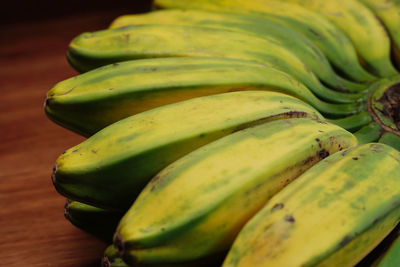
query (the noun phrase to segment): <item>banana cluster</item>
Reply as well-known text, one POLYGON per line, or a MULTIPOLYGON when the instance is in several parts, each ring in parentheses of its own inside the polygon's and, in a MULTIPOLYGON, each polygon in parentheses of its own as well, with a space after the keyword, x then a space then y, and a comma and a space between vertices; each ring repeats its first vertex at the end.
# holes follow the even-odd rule
POLYGON ((52 181, 57 191, 66 198, 65 216, 72 224, 109 244, 102 260, 102 266, 353 266, 359 264, 374 264, 378 266, 396 266, 400 213, 400 5, 396 0, 212 0, 156 0, 152 12, 118 17, 105 30, 83 33, 72 40, 67 53, 68 61, 80 74, 60 82, 48 91, 45 102, 45 114, 54 122, 87 138, 84 142, 70 148, 59 156, 53 168, 52 181))

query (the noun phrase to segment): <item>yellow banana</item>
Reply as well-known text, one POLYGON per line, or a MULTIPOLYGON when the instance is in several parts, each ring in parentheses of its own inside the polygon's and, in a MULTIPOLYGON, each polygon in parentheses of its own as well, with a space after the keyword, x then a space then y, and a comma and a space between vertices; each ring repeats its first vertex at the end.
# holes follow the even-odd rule
POLYGON ((245 226, 238 235, 224 262, 223 267, 240 266, 339 266, 343 267, 353 266, 371 251, 393 229, 400 219, 400 179, 398 179, 400 171, 400 152, 386 145, 371 143, 334 154, 323 160, 315 165, 273 197, 245 226))
POLYGON ((123 118, 160 106, 196 97, 233 91, 258 90, 277 91, 292 95, 310 104, 325 114, 337 115, 355 112, 363 106, 357 107, 358 103, 340 105, 323 102, 317 98, 303 85, 289 75, 273 68, 257 63, 240 60, 217 58, 162 58, 135 60, 111 65, 91 71, 58 83, 48 92, 45 104, 45 111, 48 117, 55 122, 84 136, 92 135, 101 129, 123 118))
POLYGON ((301 6, 279 1, 261 0, 216 0, 212 1, 196 0, 187 1, 185 0, 156 0, 155 4, 160 7, 165 8, 198 9, 224 11, 243 13, 253 16, 258 16, 272 18, 300 32, 306 36, 320 48, 336 68, 340 70, 346 75, 359 82, 372 81, 377 79, 362 68, 359 62, 355 48, 350 40, 339 28, 322 16, 301 6))
MULTIPOLYGON (((286 2, 295 3, 315 11, 321 14, 337 25, 352 41, 360 56, 364 59, 368 66, 373 72, 381 77, 389 77, 398 74, 397 70, 393 66, 390 59, 390 40, 384 28, 371 11, 362 4, 356 0, 337 0, 333 1, 321 0, 280 0, 286 2)), ((269 0, 265 0, 267 5, 269 0)))
POLYGON ((184 262, 226 251, 230 246, 237 233, 249 218, 272 196, 310 167, 328 155, 355 145, 357 141, 352 134, 335 125, 307 118, 294 118, 275 121, 242 130, 222 138, 200 148, 171 164, 155 176, 148 184, 128 211, 121 220, 114 238, 114 243, 125 261, 130 264, 146 264, 162 262, 184 262), (155 208, 161 212, 154 212, 155 208))
POLYGON ((393 50, 395 61, 396 59, 398 69, 400 69, 400 2, 397 0, 358 0, 363 3, 371 9, 382 22, 388 31, 393 42, 393 50))

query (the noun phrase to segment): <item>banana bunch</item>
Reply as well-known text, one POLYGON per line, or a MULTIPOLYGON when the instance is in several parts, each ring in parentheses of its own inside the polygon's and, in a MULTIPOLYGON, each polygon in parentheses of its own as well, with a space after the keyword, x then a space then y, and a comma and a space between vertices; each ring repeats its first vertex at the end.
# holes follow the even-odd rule
MULTIPOLYGON (((389 79, 392 87, 399 83, 400 75, 390 62, 390 50, 385 43, 389 38, 372 12, 360 2, 349 2, 342 7, 343 19, 336 20, 327 16, 335 12, 335 7, 306 0, 308 9, 287 1, 256 0, 249 3, 242 0, 226 1, 198 1, 160 0, 156 5, 167 9, 150 12, 145 14, 121 16, 112 22, 109 29, 78 35, 70 44, 68 58, 72 66, 84 74, 59 83, 49 91, 46 103, 46 113, 55 122, 87 137, 101 129, 123 118, 152 108, 193 97, 227 91, 209 90, 219 85, 221 77, 245 76, 237 74, 236 67, 239 63, 243 73, 247 70, 259 74, 268 82, 280 71, 292 77, 283 79, 297 80, 293 84, 308 88, 303 93, 282 90, 312 105, 330 121, 356 133, 362 143, 380 141, 398 147, 399 127, 393 125, 399 117, 391 111, 374 108, 378 99, 370 96, 382 80, 389 79), (383 40, 359 52, 360 43, 365 42, 365 33, 363 29, 374 29, 374 40, 383 40), (386 128, 386 122, 380 120, 375 113, 382 113, 390 125, 386 128), (340 25, 347 24, 355 26, 345 32, 340 25), (355 25, 355 21, 363 21, 366 25, 355 25), (354 10, 359 8, 364 11, 355 15, 354 10), (185 93, 178 93, 177 88, 184 89, 185 93), (194 92, 194 86, 202 89, 194 92), (231 59, 231 64, 223 61, 231 59), (254 71, 251 64, 259 70, 254 71), (199 64, 193 63, 196 58, 199 64), (203 72, 206 67, 209 73, 203 72)), ((260 79, 248 75, 241 81, 226 81, 226 90, 246 90, 260 79), (241 87, 235 83, 243 83, 241 87)), ((277 90, 276 85, 269 83, 268 90, 277 90)), ((255 90, 267 90, 262 83, 255 90)))
POLYGON ((155 2, 158 7, 165 8, 192 9, 212 10, 217 11, 240 13, 249 15, 253 17, 267 18, 271 18, 297 31, 305 36, 318 47, 319 47, 336 68, 345 73, 354 80, 362 82, 374 80, 374 77, 362 67, 357 58, 357 52, 348 37, 334 25, 318 14, 300 6, 277 1, 276 2, 259 0, 253 1, 236 0, 230 1, 226 0, 208 1, 195 0, 188 3, 184 1, 174 0, 159 0, 155 2))
POLYGON ((270 198, 320 160, 343 149, 354 146, 357 142, 354 136, 336 125, 307 118, 294 118, 278 120, 242 130, 219 139, 188 154, 166 167, 150 181, 121 220, 115 234, 114 243, 128 264, 142 263, 185 262, 227 251, 241 228, 270 198), (155 206, 163 212, 148 213, 155 206))
MULTIPOLYGON (((116 28, 129 25, 154 24, 173 25, 202 26, 232 30, 254 35, 270 40, 291 51, 310 68, 321 81, 334 88, 337 88, 343 91, 359 91, 364 89, 362 85, 347 80, 336 74, 325 56, 320 49, 304 36, 300 33, 278 22, 276 22, 271 18, 266 17, 262 19, 245 15, 196 10, 159 10, 144 15, 128 16, 123 16, 115 20, 109 28, 116 28), (291 36, 290 40, 286 36, 291 36)), ((330 89, 317 84, 310 88, 318 88, 323 92, 330 89)), ((321 94, 322 97, 326 94, 321 94)))
POLYGON ((73 225, 109 244, 102 260, 102 266, 316 266, 352 266, 358 263, 389 267, 397 262, 394 252, 398 242, 389 243, 399 235, 396 226, 400 220, 400 151, 400 4, 395 0, 255 0, 251 1, 239 0, 155 0, 152 12, 117 17, 107 29, 81 34, 72 40, 67 51, 67 60, 80 74, 55 84, 46 95, 44 110, 49 119, 63 127, 86 137, 85 141, 68 149, 58 157, 53 168, 52 181, 57 191, 67 200, 63 214, 73 225))

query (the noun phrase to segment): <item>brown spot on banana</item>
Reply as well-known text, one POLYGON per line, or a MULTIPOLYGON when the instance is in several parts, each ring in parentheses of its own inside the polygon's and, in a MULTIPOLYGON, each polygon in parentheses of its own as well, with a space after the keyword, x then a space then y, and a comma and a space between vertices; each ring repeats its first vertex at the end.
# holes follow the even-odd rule
POLYGON ((295 222, 295 218, 291 215, 286 215, 284 219, 284 220, 288 222, 293 223, 295 222))
POLYGON ((318 154, 319 158, 322 159, 323 159, 329 156, 329 152, 327 150, 323 149, 319 151, 318 154))
POLYGON ((280 210, 284 208, 284 204, 282 203, 278 203, 276 204, 272 207, 271 212, 273 212, 277 210, 280 210))

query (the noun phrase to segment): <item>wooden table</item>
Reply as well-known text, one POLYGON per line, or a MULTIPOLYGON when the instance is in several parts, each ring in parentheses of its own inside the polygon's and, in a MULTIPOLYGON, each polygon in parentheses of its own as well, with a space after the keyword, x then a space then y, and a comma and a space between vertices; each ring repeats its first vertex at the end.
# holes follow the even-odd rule
POLYGON ((84 140, 83 138, 51 122, 44 114, 43 105, 46 93, 55 83, 77 74, 68 64, 65 57, 68 44, 73 37, 85 31, 90 31, 106 28, 113 18, 123 13, 119 10, 111 10, 76 16, 67 16, 46 20, 26 22, 0 26, 0 154, 0 266, 75 266, 99 266, 100 260, 106 245, 71 225, 64 217, 63 212, 65 198, 56 193, 50 178, 53 164, 58 156, 66 149, 84 140))

